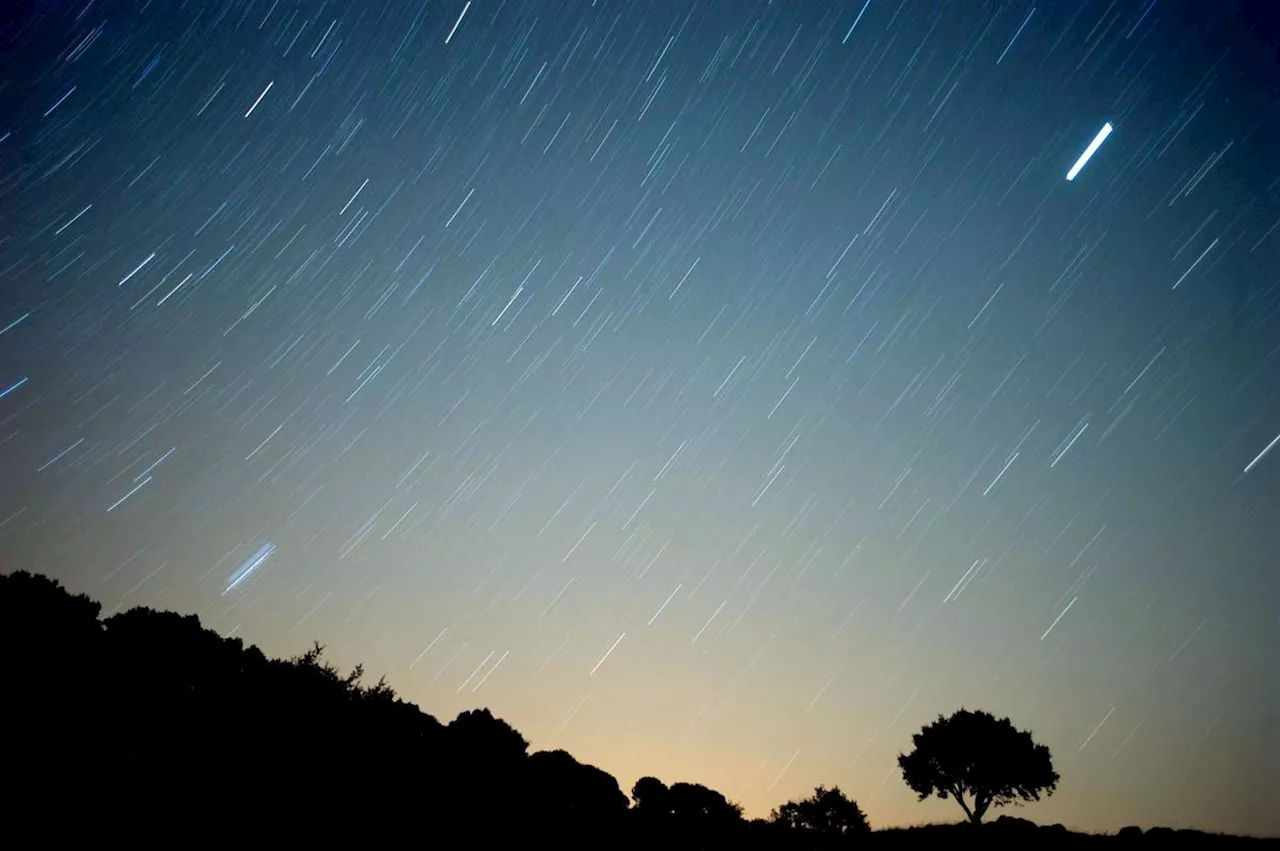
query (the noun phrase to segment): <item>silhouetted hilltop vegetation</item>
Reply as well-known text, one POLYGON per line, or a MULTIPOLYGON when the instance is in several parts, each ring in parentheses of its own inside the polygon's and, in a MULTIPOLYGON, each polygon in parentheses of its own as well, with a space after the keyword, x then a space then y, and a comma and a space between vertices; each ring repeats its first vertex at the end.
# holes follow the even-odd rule
MULTIPOLYGON (((778 806, 769 819, 745 820, 740 806, 700 784, 641 778, 627 796, 608 772, 579 762, 563 750, 530 753, 525 737, 486 709, 463 712, 447 725, 398 697, 384 679, 367 685, 360 666, 345 675, 325 660, 320 644, 292 659, 268 659, 259 649, 203 628, 197 617, 138 608, 101 620, 99 604, 42 576, 21 572, 0 576, 0 658, 8 685, 0 712, 4 741, 1 843, 12 848, 424 847, 433 848, 793 849, 982 847, 1023 848, 1127 847, 1142 848, 1260 847, 1273 841, 1214 836, 1190 831, 1127 828, 1117 836, 1090 836, 1004 816, 989 825, 937 825, 871 832, 862 810, 835 787, 778 806)), ((917 792, 935 787, 917 765, 910 777, 917 792)), ((933 728, 958 718, 970 724, 978 714, 962 712, 933 728)), ((1036 767, 1046 783, 1051 766, 1036 767)))

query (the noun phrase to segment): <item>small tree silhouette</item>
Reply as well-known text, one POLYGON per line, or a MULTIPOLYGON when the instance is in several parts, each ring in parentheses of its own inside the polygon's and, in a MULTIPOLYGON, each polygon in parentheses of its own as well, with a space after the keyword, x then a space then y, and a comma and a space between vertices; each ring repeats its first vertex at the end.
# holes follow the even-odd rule
POLYGON ((844 837, 871 832, 865 815, 856 802, 846 797, 838 786, 828 789, 817 785, 812 796, 800 801, 789 801, 773 811, 770 818, 773 823, 783 825, 791 829, 808 831, 824 835, 844 837))
POLYGON ((668 790, 667 798, 673 815, 682 822, 710 826, 715 825, 736 824, 742 821, 742 807, 738 804, 728 801, 724 795, 701 784, 680 782, 671 785, 668 790))
POLYGON ((637 811, 648 816, 660 816, 669 815, 671 811, 668 787, 661 781, 655 777, 647 776, 637 780, 632 789, 631 796, 637 811))
POLYGON ((1039 801, 1041 792, 1050 795, 1055 791, 1059 778, 1053 767, 1049 748, 1034 742, 1029 732, 1017 730, 1008 718, 998 719, 986 712, 961 709, 948 718, 942 716, 913 736, 914 749, 910 754, 898 756, 905 783, 923 799, 935 794, 941 799, 954 798, 972 823, 978 824, 991 806, 1003 806, 1019 801, 1039 801), (966 794, 972 798, 972 804, 965 801, 966 794))

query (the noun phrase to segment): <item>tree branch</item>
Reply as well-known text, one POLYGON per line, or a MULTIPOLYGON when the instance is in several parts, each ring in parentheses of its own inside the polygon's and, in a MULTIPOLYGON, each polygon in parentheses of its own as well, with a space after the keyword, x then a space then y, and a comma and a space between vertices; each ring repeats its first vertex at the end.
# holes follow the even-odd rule
POLYGON ((954 784, 949 790, 970 821, 974 821, 974 814, 964 800, 961 788, 958 784, 954 784))

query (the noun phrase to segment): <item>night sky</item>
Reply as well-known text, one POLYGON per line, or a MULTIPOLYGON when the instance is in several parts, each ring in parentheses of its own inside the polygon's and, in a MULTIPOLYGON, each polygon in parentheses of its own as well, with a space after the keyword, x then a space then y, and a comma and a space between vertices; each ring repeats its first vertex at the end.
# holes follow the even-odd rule
POLYGON ((206 626, 288 656, 320 639, 337 665, 364 665, 437 718, 486 705, 543 749, 564 748, 631 785, 641 774, 708 784, 758 815, 820 783, 841 785, 878 826, 960 818, 954 802, 916 803, 894 761, 923 723, 963 706, 1007 715, 1050 747, 1063 782, 1054 798, 1012 813, 1097 831, 1132 823, 1280 834, 1280 569, 1280 63, 1270 5, 1150 0, 794 3, 704 2, 158 2, 6 5, 0 121, 0 562, 49 574, 103 602, 105 614, 140 605, 198 613, 206 626), (1107 123, 1114 129, 1072 181, 1066 175, 1107 123))

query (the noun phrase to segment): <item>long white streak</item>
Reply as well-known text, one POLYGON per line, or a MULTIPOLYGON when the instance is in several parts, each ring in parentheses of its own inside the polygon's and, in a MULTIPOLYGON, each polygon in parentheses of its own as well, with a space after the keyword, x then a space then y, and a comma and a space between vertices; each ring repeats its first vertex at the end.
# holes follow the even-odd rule
POLYGON ((1074 604, 1079 597, 1073 597, 1066 607, 1053 622, 1048 629, 1044 632, 1040 638, 1043 641, 1060 621, 1074 604))
POLYGON ((1084 751, 1083 750, 1109 718, 1115 710, 1117 708, 1113 705, 1108 711, 1103 718, 1095 727, 1078 748, 1078 752, 1084 751))
POLYGON ((834 272, 853 245, 859 235, 855 233, 853 238, 847 245, 835 262, 826 275, 828 279, 834 274, 834 272))
POLYGON ((562 560, 562 563, 567 562, 569 558, 573 555, 586 538, 594 528, 597 522, 593 522, 573 546, 562 560))
POLYGON ((282 428, 285 422, 283 422, 275 428, 267 438, 258 445, 245 459, 247 461, 251 460, 282 428))
POLYGON ((499 322, 515 301, 523 290, 523 286, 519 286, 514 293, 507 304, 493 321, 491 327, 495 326, 499 322))
POLYGON ((448 228, 475 191, 473 187, 468 193, 467 195, 447 221, 444 227, 448 228))
POLYGON ((118 283, 118 287, 122 286, 151 261, 157 255, 153 252, 129 273, 118 283))
POLYGON ((487 679, 507 657, 510 651, 506 651, 499 659, 481 678, 472 689, 472 692, 477 691, 487 679))
POLYGON ((188 281, 189 281, 194 277, 194 273, 190 273, 180 282, 156 304, 157 307, 161 306, 188 281))
POLYGON ((649 493, 646 497, 623 525, 622 529, 626 530, 635 519, 648 502, 656 493, 656 489, 651 489, 649 493))
POLYGON ((112 511, 149 482, 152 479, 149 477, 141 482, 113 504, 107 509, 108 513, 112 511))
POLYGON ((591 670, 589 676, 594 674, 611 654, 625 636, 625 632, 620 634, 620 635, 606 652, 591 670))
POLYGON ((232 576, 223 592, 224 596, 234 589, 267 561, 276 549, 275 544, 269 542, 258 549, 247 561, 242 564, 232 576))
POLYGON ((694 637, 691 643, 695 643, 715 618, 723 609, 727 602, 727 600, 722 602, 708 620, 694 637))
POLYGON ((911 601, 919 590, 930 575, 931 571, 926 571, 917 584, 898 607, 897 612, 901 613, 911 601))
POLYGON ((778 469, 777 469, 761 491, 755 498, 752 503, 752 508, 760 501, 776 479, 785 468, 785 465, 779 465, 778 469))
POLYGON ((1121 752, 1126 745, 1143 725, 1146 719, 1144 719, 1138 722, 1117 748, 1111 755, 1112 759, 1121 752))
POLYGON ((1260 462, 1280 440, 1280 433, 1244 468, 1243 472, 1246 474, 1250 472, 1252 468, 1260 462))
POLYGON ((28 382, 29 378, 27 377, 23 377, 0 392, 0 400, 28 382))
POLYGON ((950 601, 970 574, 980 563, 982 559, 976 559, 973 563, 965 572, 948 594, 943 601, 944 604, 950 601))
POLYGON ((29 311, 22 316, 11 322, 3 328, 0 328, 0 335, 1 335, 12 329, 25 320, 31 315, 29 311))
POLYGON ((842 40, 842 44, 846 43, 855 28, 860 21, 867 8, 869 7, 871 0, 867 0, 842 40))
POLYGON ((225 85, 225 82, 219 84, 214 91, 197 112, 195 116, 200 116, 222 89, 225 85))
POLYGON ((669 458, 654 478, 655 483, 664 475, 666 471, 675 460, 688 443, 686 438, 669 458))
POLYGON ((1073 166, 1066 176, 1067 181, 1073 181, 1078 174, 1100 147, 1113 130, 1112 126, 1108 121, 1097 134, 1092 141, 1073 166))
POLYGON ((463 18, 471 5, 471 0, 468 0, 459 16, 446 38, 444 43, 447 45, 455 33, 463 18))
POLYGON ((570 586, 575 579, 571 577, 565 585, 555 596, 545 609, 540 613, 540 618, 545 616, 570 586))
POLYGON ((1183 274, 1173 286, 1171 289, 1175 290, 1183 281, 1196 267, 1204 258, 1216 245, 1219 240, 1216 237, 1212 242, 1197 259, 1183 274))
POLYGON ((357 339, 348 350, 338 360, 330 369, 326 374, 326 376, 331 375, 353 350, 361 342, 357 339))
POLYGON ((728 382, 736 372, 739 367, 745 359, 745 355, 739 358, 739 360, 734 367, 713 393, 713 397, 718 396, 728 382))
POLYGON ((84 438, 80 438, 43 464, 37 468, 37 472, 41 472, 65 456, 82 443, 84 442, 84 438))
POLYGON ((463 682, 456 691, 456 693, 460 693, 490 660, 496 651, 491 651, 463 682))
POLYGON ((588 699, 589 694, 584 694, 574 708, 562 722, 553 734, 553 740, 557 738, 563 731, 588 699))
POLYGON ((72 94, 76 90, 76 86, 73 85, 70 90, 55 102, 42 116, 46 118, 72 94))
POLYGON ((555 316, 568 298, 569 298, 583 280, 583 276, 579 276, 578 280, 574 284, 568 291, 553 311, 551 316, 555 316))
POLYGON ((349 200, 340 211, 339 215, 343 215, 369 182, 367 177, 349 200))
POLYGON ((997 484, 1004 474, 1019 455, 1016 451, 1009 459, 1002 469, 983 492, 983 496, 987 496, 992 489, 997 484))
POLYGON ((775 778, 766 791, 771 791, 779 782, 800 754, 801 750, 797 749, 775 778))
POLYGON ((1065 447, 1058 454, 1051 463, 1050 466, 1052 469, 1078 439, 1088 427, 1089 423, 1085 422, 1083 426, 1078 430, 1065 447))
POLYGON ((176 447, 173 447, 147 468, 134 479, 135 482, 147 476, 158 466, 171 455, 176 451, 176 447))
POLYGON ((55 236, 59 235, 63 232, 88 211, 93 205, 89 204, 57 230, 54 233, 55 236))
POLYGON ((995 64, 998 66, 1016 41, 1036 10, 1035 7, 1033 7, 999 57, 995 64))
POLYGON ((799 380, 799 376, 797 376, 782 396, 774 406, 766 417, 766 419, 770 419, 772 416, 786 399, 799 380))
POLYGON ((248 118, 262 100, 273 85, 275 81, 269 81, 266 87, 246 113, 244 117, 248 118))
POLYGON ((651 626, 666 607, 682 587, 682 583, 679 583, 658 609, 645 626, 651 626))
POLYGON ((689 269, 685 274, 680 281, 669 295, 669 299, 673 298, 678 292, 692 272, 700 262, 700 256, 693 263, 689 269))
POLYGON ((971 329, 973 326, 983 314, 996 296, 1002 289, 1004 285, 1004 282, 1001 283, 984 304, 983 306, 971 321, 967 327, 967 330, 971 329))
POLYGON ((440 632, 415 659, 409 666, 410 671, 425 654, 431 650, 431 649, 447 631, 447 627, 440 631, 440 632))
POLYGON ((833 682, 837 675, 832 674, 817 693, 806 708, 805 713, 806 714, 811 711, 818 701, 833 682))

